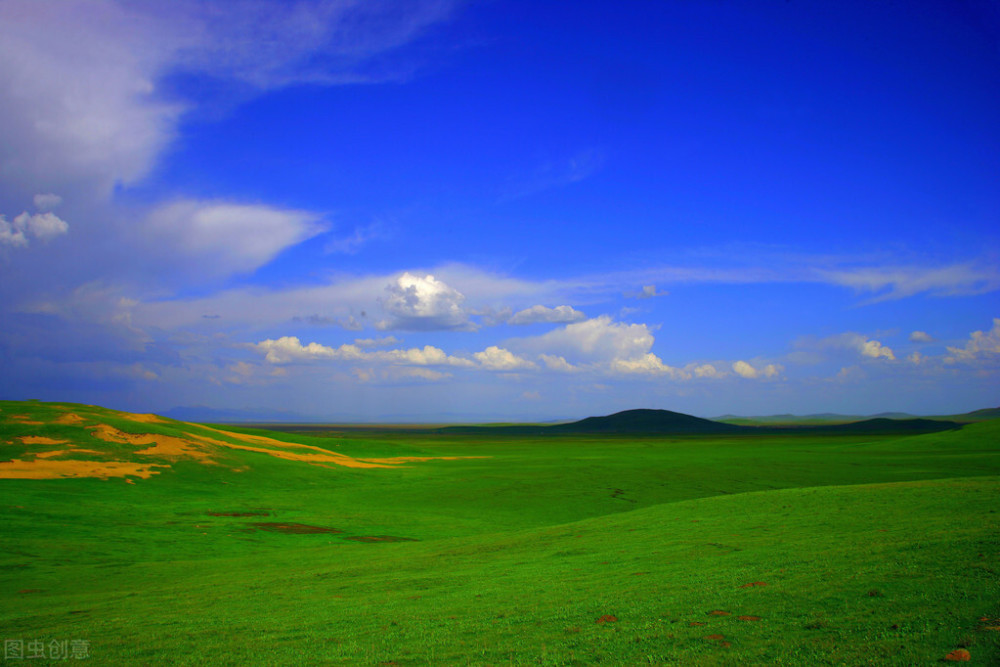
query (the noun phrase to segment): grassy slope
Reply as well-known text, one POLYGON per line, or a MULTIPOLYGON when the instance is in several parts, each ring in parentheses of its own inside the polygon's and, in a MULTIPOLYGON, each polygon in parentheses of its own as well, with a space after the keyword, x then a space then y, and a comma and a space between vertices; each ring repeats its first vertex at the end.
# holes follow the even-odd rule
MULTIPOLYGON (((6 537, 0 564, 0 624, 9 638, 90 638, 95 658, 188 662, 307 661, 486 662, 681 662, 689 664, 750 661, 801 664, 930 661, 965 643, 979 662, 1000 658, 997 631, 977 630, 979 617, 1000 618, 998 518, 998 424, 986 422, 956 431, 905 438, 801 437, 676 438, 660 440, 450 438, 418 434, 328 439, 269 434, 358 456, 480 455, 492 458, 426 462, 392 470, 325 469, 247 452, 228 453, 244 472, 186 462, 147 480, 0 480, 0 533, 6 537), (268 521, 291 521, 339 528, 344 534, 289 535, 251 530, 256 517, 211 517, 206 512, 268 511, 268 521), (421 542, 363 544, 343 539, 355 535, 396 535, 421 542), (616 623, 594 623, 604 613, 619 617, 616 623), (739 613, 760 616, 762 621, 738 621, 739 613), (739 588, 752 581, 766 581, 767 587, 739 588), (732 612, 732 616, 708 616, 713 609, 732 612)), ((3 440, 28 432, 53 437, 88 437, 77 427, 3 424, 3 440)), ((100 418, 124 430, 179 433, 192 426, 132 424, 105 411, 100 418)), ((19 404, 16 410, 45 420, 47 405, 19 404)))

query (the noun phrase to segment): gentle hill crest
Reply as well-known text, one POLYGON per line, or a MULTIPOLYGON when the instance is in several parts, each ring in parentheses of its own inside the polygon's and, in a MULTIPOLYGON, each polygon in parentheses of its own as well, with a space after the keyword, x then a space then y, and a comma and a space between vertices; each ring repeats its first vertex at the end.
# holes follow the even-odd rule
POLYGON ((605 416, 591 417, 571 423, 548 426, 549 432, 578 434, 593 433, 666 434, 699 433, 720 433, 740 431, 741 427, 662 409, 632 409, 605 416))

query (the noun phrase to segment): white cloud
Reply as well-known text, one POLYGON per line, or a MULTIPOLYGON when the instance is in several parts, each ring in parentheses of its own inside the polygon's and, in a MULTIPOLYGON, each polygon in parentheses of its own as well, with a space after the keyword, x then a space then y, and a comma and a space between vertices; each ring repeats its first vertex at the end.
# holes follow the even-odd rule
POLYGON ((808 338, 799 339, 796 343, 797 351, 789 357, 802 363, 814 363, 822 360, 829 351, 835 351, 839 350, 852 352, 868 358, 875 359, 884 358, 891 361, 896 359, 893 350, 880 342, 854 332, 844 333, 820 339, 808 338))
POLYGON ((868 357, 877 359, 881 357, 891 360, 895 360, 895 355, 891 349, 883 345, 879 341, 873 340, 866 340, 861 342, 859 349, 862 355, 868 357))
POLYGON ((38 194, 34 195, 33 200, 36 208, 43 212, 50 211, 59 206, 62 202, 62 197, 56 194, 48 193, 50 194, 38 194))
POLYGON ((738 360, 732 364, 732 370, 738 375, 744 378, 750 379, 769 378, 774 378, 779 376, 783 370, 783 366, 776 364, 766 364, 759 367, 755 367, 746 361, 738 360))
POLYGON ((984 360, 994 360, 1000 356, 1000 318, 994 318, 992 330, 986 331, 974 331, 963 347, 947 347, 949 354, 945 359, 946 363, 964 362, 969 363, 984 360))
POLYGON ((51 212, 47 212, 31 214, 24 212, 17 216, 9 223, 4 216, 0 214, 0 244, 15 247, 25 247, 29 245, 32 237, 45 243, 69 231, 69 224, 51 212))
POLYGON ((628 360, 638 359, 648 354, 654 342, 654 338, 649 328, 643 324, 627 324, 614 322, 607 315, 572 324, 537 337, 519 339, 518 344, 526 348, 562 356, 572 362, 608 362, 619 359, 628 360))
POLYGON ((5 149, 0 161, 0 172, 22 189, 53 181, 65 185, 84 183, 102 196, 110 194, 116 183, 134 183, 149 173, 164 148, 174 139, 178 120, 189 106, 161 90, 161 80, 173 73, 191 73, 202 77, 202 89, 225 91, 238 81, 242 97, 298 82, 333 84, 398 78, 408 73, 382 57, 448 16, 452 3, 438 0, 405 4, 335 0, 290 3, 253 0, 232 0, 224 6, 198 0, 175 0, 163 3, 110 0, 6 0, 0 4, 0 143, 5 149))
POLYGON ((875 267, 864 267, 826 270, 821 268, 814 271, 820 281, 853 288, 857 290, 878 293, 870 302, 898 299, 924 293, 934 296, 956 296, 980 294, 997 290, 1000 286, 1000 271, 994 266, 969 262, 936 267, 920 266, 875 267))
POLYGON ((536 364, 530 361, 517 356, 505 349, 497 346, 490 346, 483 351, 474 354, 475 359, 481 364, 483 368, 490 370, 507 371, 538 368, 536 364))
POLYGON ((429 274, 421 276, 405 272, 392 283, 385 287, 386 296, 381 301, 383 307, 393 318, 380 324, 379 329, 429 330, 448 329, 466 329, 473 328, 463 307, 465 295, 429 274))
POLYGON ((367 383, 392 382, 419 380, 431 382, 437 382, 453 377, 451 373, 444 372, 424 367, 409 367, 392 366, 383 368, 354 368, 350 371, 359 381, 367 383))
POLYGON ((664 364, 660 358, 650 352, 633 358, 613 359, 610 363, 610 368, 612 372, 628 374, 666 375, 672 379, 683 380, 690 379, 691 375, 686 371, 664 364))
POLYGON ((265 353, 265 360, 270 363, 278 364, 322 360, 378 362, 401 365, 426 366, 440 365, 462 367, 470 367, 475 364, 470 360, 449 355, 440 349, 429 345, 421 348, 367 351, 354 344, 344 344, 337 347, 326 346, 315 342, 303 345, 298 337, 283 337, 261 341, 253 346, 257 351, 265 353))
POLYGON ((209 263, 214 272, 219 273, 250 271, 268 263, 282 250, 323 232, 326 228, 317 214, 306 211, 276 208, 262 205, 250 205, 209 201, 181 200, 159 206, 150 213, 145 226, 151 237, 151 242, 169 245, 183 254, 209 263))
POLYGON ((565 358, 555 355, 541 354, 539 358, 549 370, 564 372, 572 372, 578 370, 576 367, 568 363, 565 358))
POLYGON ((626 298, 645 299, 668 295, 670 293, 666 291, 657 291, 656 285, 644 285, 638 292, 625 292, 624 295, 626 298))
POLYGON ((909 341, 914 342, 929 343, 935 340, 932 336, 925 332, 917 330, 912 332, 909 336, 909 341))
POLYGON ((354 341, 354 345, 363 348, 388 347, 400 343, 400 340, 393 336, 385 336, 387 337, 373 338, 357 339, 354 341))
POLYGON ((563 305, 551 308, 540 305, 536 305, 524 310, 519 311, 507 320, 507 324, 518 325, 524 325, 538 323, 559 323, 576 322, 587 318, 585 314, 567 305, 563 305))
POLYGON ((729 374, 727 372, 721 371, 712 364, 693 364, 685 367, 686 371, 693 373, 695 377, 702 378, 717 379, 725 377, 729 374))
POLYGON ((352 255, 358 253, 362 247, 371 241, 386 238, 387 234, 382 224, 377 222, 366 226, 357 226, 348 236, 335 238, 328 241, 325 247, 326 252, 352 255))
POLYGON ((566 158, 544 162, 525 172, 513 176, 499 201, 507 201, 535 194, 550 189, 564 186, 584 180, 598 171, 604 163, 604 155, 599 149, 586 149, 566 158))

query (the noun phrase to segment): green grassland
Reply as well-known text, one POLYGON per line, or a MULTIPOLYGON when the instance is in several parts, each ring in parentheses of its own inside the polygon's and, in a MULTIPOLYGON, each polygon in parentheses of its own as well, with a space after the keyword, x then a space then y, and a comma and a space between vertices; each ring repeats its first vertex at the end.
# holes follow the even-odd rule
POLYGON ((220 426, 225 433, 171 420, 141 422, 110 410, 71 404, 0 402, 0 477, 5 461, 30 460, 59 447, 30 440, 46 437, 75 445, 55 459, 109 458, 162 465, 150 477, 0 479, 0 639, 87 640, 94 664, 549 664, 808 665, 931 664, 962 647, 976 664, 1000 664, 1000 419, 931 434, 747 433, 671 436, 469 434, 427 429, 334 429, 305 435, 220 426), (245 444, 241 433, 306 445, 362 460, 445 456, 375 468, 318 465, 242 449, 214 447, 212 464, 190 458, 138 454, 144 445, 109 442, 95 436, 97 423, 125 432, 190 438, 209 433, 220 443, 245 444), (68 411, 80 417, 78 423, 56 423, 68 411))

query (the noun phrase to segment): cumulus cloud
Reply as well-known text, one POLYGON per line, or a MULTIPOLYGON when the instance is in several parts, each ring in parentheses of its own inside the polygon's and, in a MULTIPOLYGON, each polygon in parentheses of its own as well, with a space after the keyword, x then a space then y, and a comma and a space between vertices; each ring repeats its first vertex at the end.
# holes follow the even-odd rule
POLYGON ((587 318, 585 314, 567 305, 563 305, 551 308, 540 305, 536 305, 516 313, 507 320, 507 324, 518 325, 524 325, 538 323, 557 323, 576 322, 587 318))
POLYGON ((974 331, 963 347, 956 347, 948 346, 947 350, 949 354, 944 360, 948 363, 963 362, 968 363, 986 360, 996 360, 1000 355, 1000 318, 994 318, 992 330, 986 331, 974 331))
POLYGON ((783 370, 782 366, 775 364, 767 364, 756 367, 747 362, 742 360, 738 360, 732 364, 732 370, 738 375, 744 378, 750 379, 773 378, 780 376, 783 370))
POLYGON ((714 364, 691 364, 690 366, 686 366, 685 370, 691 373, 696 377, 701 378, 717 379, 725 377, 729 374, 724 371, 720 371, 714 364))
POLYGON ((859 342, 859 350, 863 356, 877 359, 883 357, 890 360, 895 360, 895 355, 891 349, 883 345, 879 341, 873 340, 864 340, 859 342))
POLYGON ((385 287, 386 296, 381 300, 382 307, 393 317, 377 325, 382 329, 425 330, 456 329, 474 329, 463 306, 465 295, 429 274, 421 276, 405 272, 392 283, 385 287))
POLYGON ((563 372, 572 372, 578 370, 578 368, 568 363, 562 356, 545 354, 541 354, 539 358, 548 370, 563 372))
POLYGON ((367 351, 355 344, 344 344, 337 347, 326 346, 315 342, 303 345, 298 337, 285 337, 277 339, 267 339, 252 346, 259 352, 264 352, 266 362, 277 364, 322 360, 378 362, 402 365, 427 366, 441 365, 445 366, 470 367, 475 364, 470 360, 449 355, 440 349, 429 345, 419 348, 367 351))
POLYGON ((864 357, 875 359, 883 358, 890 361, 894 361, 896 357, 892 349, 875 340, 854 332, 848 332, 820 339, 807 338, 801 339, 796 343, 797 351, 789 357, 803 363, 814 363, 822 360, 831 351, 845 351, 858 354, 864 357))
POLYGON ((181 200, 159 206, 149 214, 145 226, 153 241, 159 244, 168 244, 185 255, 210 262, 216 272, 249 271, 268 263, 281 251, 325 231, 326 226, 317 214, 306 211, 276 208, 263 205, 251 205, 211 201, 181 200))
POLYGON ((9 223, 4 215, 0 215, 0 246, 4 245, 12 247, 27 247, 33 238, 43 242, 47 242, 58 236, 68 232, 70 225, 51 212, 47 212, 31 214, 23 211, 9 223))
POLYGON ((505 371, 511 371, 537 368, 536 364, 530 361, 517 356, 505 349, 497 346, 489 346, 484 351, 473 354, 474 358, 481 364, 483 368, 490 370, 505 371))
POLYGON ((546 353, 558 354, 572 362, 609 362, 616 359, 633 360, 644 356, 649 353, 654 342, 654 338, 650 329, 645 324, 629 324, 614 322, 608 315, 570 324, 564 327, 533 338, 519 339, 518 344, 526 348, 546 353))
POLYGON ((637 357, 631 358, 613 359, 610 363, 610 368, 613 372, 627 374, 664 375, 673 379, 683 380, 690 379, 690 374, 686 371, 664 364, 660 358, 650 352, 637 357))
POLYGON ((912 342, 929 343, 935 340, 932 336, 925 332, 917 330, 912 332, 909 336, 909 340, 912 342))

